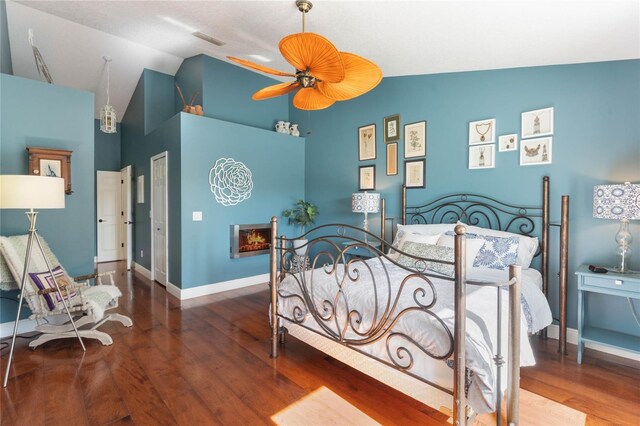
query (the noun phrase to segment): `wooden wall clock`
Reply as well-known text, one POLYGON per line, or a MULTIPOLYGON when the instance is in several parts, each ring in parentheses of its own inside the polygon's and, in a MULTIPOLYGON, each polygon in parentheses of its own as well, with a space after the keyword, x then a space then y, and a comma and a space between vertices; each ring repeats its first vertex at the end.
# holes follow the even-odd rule
POLYGON ((70 163, 71 159, 72 151, 44 148, 26 147, 29 157, 29 175, 35 175, 42 176, 63 177, 65 184, 65 194, 72 194, 70 163))

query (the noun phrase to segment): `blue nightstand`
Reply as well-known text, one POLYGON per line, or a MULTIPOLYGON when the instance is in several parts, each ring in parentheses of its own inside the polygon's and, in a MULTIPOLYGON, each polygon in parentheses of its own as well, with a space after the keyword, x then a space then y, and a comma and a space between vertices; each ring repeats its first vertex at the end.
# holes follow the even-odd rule
POLYGON ((576 272, 578 279, 578 346, 577 363, 581 364, 585 341, 621 349, 640 354, 640 337, 618 332, 585 325, 584 318, 585 309, 584 304, 585 293, 589 292, 635 299, 640 299, 640 274, 620 274, 613 272, 602 274, 593 273, 588 269, 588 265, 581 265, 576 272))
MULTIPOLYGON (((345 255, 346 261, 350 261, 353 257, 357 257, 363 259, 367 259, 377 257, 378 253, 372 250, 359 246, 357 247, 353 247, 345 251, 345 255)), ((380 250, 381 245, 379 244, 369 243, 369 247, 370 246, 378 250, 380 250)), ((343 242, 342 245, 344 247, 354 244, 351 240, 347 242, 343 242)))

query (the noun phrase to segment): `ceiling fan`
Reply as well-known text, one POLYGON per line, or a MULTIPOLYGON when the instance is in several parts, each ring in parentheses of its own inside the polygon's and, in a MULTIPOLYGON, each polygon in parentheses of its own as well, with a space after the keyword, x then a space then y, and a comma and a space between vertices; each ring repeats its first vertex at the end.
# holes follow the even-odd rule
POLYGON ((266 87, 254 93, 251 99, 262 100, 297 91, 293 99, 293 104, 296 108, 304 110, 318 110, 327 108, 337 101, 343 101, 357 97, 373 89, 382 80, 382 73, 379 67, 371 61, 351 53, 341 52, 326 38, 318 34, 305 32, 305 14, 311 10, 313 4, 307 0, 296 0, 296 6, 302 14, 302 32, 286 36, 279 42, 279 49, 284 58, 296 69, 295 74, 284 72, 235 57, 227 56, 230 60, 249 68, 266 73, 279 76, 294 77, 295 81, 282 83, 266 87))

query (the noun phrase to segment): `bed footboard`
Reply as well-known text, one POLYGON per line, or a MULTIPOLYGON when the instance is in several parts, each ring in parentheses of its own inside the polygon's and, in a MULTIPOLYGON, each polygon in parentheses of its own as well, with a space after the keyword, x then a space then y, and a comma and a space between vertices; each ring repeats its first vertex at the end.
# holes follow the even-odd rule
POLYGON ((408 266, 397 262, 380 249, 380 238, 359 228, 348 225, 323 225, 313 229, 299 238, 309 238, 306 246, 307 254, 314 250, 311 272, 289 270, 294 251, 291 244, 293 239, 278 236, 278 221, 275 216, 271 220, 270 295, 271 357, 276 358, 284 335, 283 323, 301 327, 356 352, 358 356, 368 357, 406 375, 451 397, 450 407, 455 425, 467 424, 469 412, 467 405, 466 330, 466 285, 492 286, 497 288, 498 300, 498 351, 494 361, 498 369, 498 401, 502 400, 500 381, 500 369, 504 363, 500 351, 501 322, 500 318, 502 288, 509 287, 509 339, 507 408, 509 424, 517 424, 518 412, 520 349, 520 266, 510 267, 510 281, 502 283, 471 282, 466 279, 466 228, 462 225, 455 226, 454 261, 450 262, 417 257, 395 249, 400 253, 413 259, 408 266), (362 311, 353 299, 348 298, 350 288, 370 285, 361 279, 367 274, 373 274, 372 265, 360 259, 349 258, 346 253, 353 248, 368 250, 376 257, 380 282, 373 281, 373 314, 362 311), (444 340, 435 348, 428 348, 417 341, 409 334, 395 327, 409 315, 425 315, 441 332, 444 340), (417 375, 412 369, 417 355, 453 363, 453 391, 445 388, 417 375), (451 283, 440 288, 450 292, 453 285, 453 316, 453 334, 434 310, 439 294, 432 278, 451 283), (336 291, 329 296, 319 296, 313 273, 318 268, 317 275, 330 275, 336 291), (407 271, 405 279, 392 281, 383 260, 391 262, 407 271), (453 267, 453 277, 434 274, 426 267, 431 261, 453 267), (385 344, 386 354, 384 359, 364 352, 362 348, 376 343, 385 344), (288 275, 300 291, 299 295, 281 293, 281 284, 288 275), (292 310, 280 312, 279 298, 297 302, 292 310), (304 324, 306 316, 314 317, 319 328, 314 330, 304 324), (314 244, 324 244, 334 251, 330 253, 326 250, 314 244), (357 236, 347 235, 345 230, 352 230, 357 236), (329 262, 318 261, 323 255, 329 262), (359 235, 366 234, 364 241, 359 235))

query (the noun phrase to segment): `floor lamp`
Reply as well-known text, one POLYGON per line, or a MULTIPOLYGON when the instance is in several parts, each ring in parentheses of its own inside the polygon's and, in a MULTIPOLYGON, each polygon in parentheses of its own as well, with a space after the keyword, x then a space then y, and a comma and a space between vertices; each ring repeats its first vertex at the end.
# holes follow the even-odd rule
POLYGON ((0 175, 0 209, 29 209, 26 213, 29 223, 28 240, 21 283, 17 314, 13 332, 5 375, 3 383, 3 387, 7 386, 21 311, 34 241, 42 254, 57 292, 62 300, 64 307, 82 347, 86 351, 85 347, 54 274, 45 253, 36 229, 37 212, 33 209, 61 209, 65 207, 64 179, 60 178, 26 175, 0 175))

